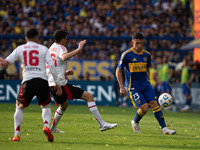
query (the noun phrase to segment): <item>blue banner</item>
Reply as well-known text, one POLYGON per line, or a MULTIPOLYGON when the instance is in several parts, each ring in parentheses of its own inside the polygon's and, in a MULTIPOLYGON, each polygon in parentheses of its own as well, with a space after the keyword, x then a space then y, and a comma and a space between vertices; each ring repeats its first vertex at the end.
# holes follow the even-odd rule
MULTIPOLYGON (((69 84, 72 84, 79 87, 92 94, 97 105, 103 105, 114 106, 116 98, 115 93, 113 90, 113 82, 111 81, 69 81, 69 84)), ((21 80, 0 80, 0 103, 15 103, 18 92, 20 88, 21 80)), ((186 100, 183 94, 181 85, 179 84, 173 84, 172 92, 175 102, 178 107, 180 106, 184 106, 186 101, 186 100)), ((191 92, 192 98, 192 108, 196 110, 200 110, 200 84, 196 83, 197 84, 192 84, 191 92)), ((76 99, 73 101, 68 100, 69 104, 86 104, 85 100, 76 99)), ((120 97, 119 100, 121 102, 126 100, 125 97, 120 97)), ((34 97, 32 103, 36 103, 38 102, 36 97, 34 97)), ((128 105, 132 107, 132 105, 129 99, 128 105)), ((52 99, 52 103, 54 103, 53 97, 52 99)))
MULTIPOLYGON (((93 95, 97 105, 115 105, 115 95, 113 91, 112 82, 113 81, 70 81, 69 83, 82 88, 83 89, 87 91, 93 95)), ((0 103, 15 103, 16 101, 17 95, 20 88, 21 80, 0 80, 0 103)), ((83 100, 77 99, 73 101, 68 100, 69 104, 85 104, 87 103, 83 100)), ((38 98, 34 97, 32 103, 37 103, 37 99, 38 98)), ((53 102, 53 97, 52 100, 53 102)))

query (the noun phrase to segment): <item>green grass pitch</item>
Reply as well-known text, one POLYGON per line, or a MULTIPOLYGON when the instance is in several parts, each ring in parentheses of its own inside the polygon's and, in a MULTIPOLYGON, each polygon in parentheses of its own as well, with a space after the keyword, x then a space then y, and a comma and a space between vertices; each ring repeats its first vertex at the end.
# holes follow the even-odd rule
MULTIPOLYGON (((163 110, 167 127, 177 130, 177 134, 173 135, 163 135, 157 121, 154 117, 152 110, 150 109, 140 122, 140 126, 142 133, 137 134, 133 132, 130 122, 134 117, 136 109, 129 107, 125 108, 102 106, 97 106, 104 120, 111 123, 118 123, 118 127, 104 132, 100 132, 98 124, 88 109, 87 105, 83 105, 79 106, 75 105, 70 105, 60 121, 58 128, 66 132, 64 134, 54 133, 54 142, 52 143, 47 142, 45 137, 42 131, 43 127, 43 122, 41 116, 41 108, 37 105, 32 104, 25 110, 23 122, 21 128, 21 142, 12 142, 14 124, 13 121, 13 116, 15 109, 15 104, 0 104, 0 149, 5 150, 57 150, 111 150, 127 150, 131 149, 138 150, 180 150, 193 149, 200 150, 200 114, 194 113, 169 112, 163 110)), ((52 112, 56 110, 57 106, 52 105, 52 112)), ((53 119, 53 113, 52 114, 52 121, 53 119)))

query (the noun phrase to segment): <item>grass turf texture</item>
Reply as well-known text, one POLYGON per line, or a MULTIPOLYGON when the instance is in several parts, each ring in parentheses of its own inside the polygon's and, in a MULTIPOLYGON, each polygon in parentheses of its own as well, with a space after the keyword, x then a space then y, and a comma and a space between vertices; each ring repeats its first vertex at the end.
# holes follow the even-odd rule
MULTIPOLYGON (((102 106, 98 106, 100 112, 104 120, 111 123, 118 123, 118 127, 104 132, 100 132, 98 125, 92 114, 88 111, 87 105, 78 106, 74 105, 69 106, 68 109, 63 116, 58 127, 58 128, 66 132, 64 134, 54 133, 54 142, 52 143, 47 142, 42 130, 43 128, 43 122, 41 116, 41 108, 37 105, 31 105, 24 111, 24 119, 21 128, 21 142, 12 142, 13 132, 13 116, 15 109, 15 104, 0 104, 0 149, 5 150, 28 150, 32 149, 37 150, 71 150, 94 150, 111 149, 116 150, 121 149, 125 150, 128 149, 155 150, 184 149, 182 150, 191 149, 200 149, 200 114, 194 113, 187 113, 175 112, 177 113, 163 111, 167 127, 177 130, 177 134, 173 135, 163 135, 157 121, 154 117, 152 110, 150 109, 140 122, 140 126, 142 133, 138 134, 133 132, 130 122, 134 117, 136 109, 130 107, 126 108, 102 106)), ((52 104, 52 112, 56 110, 56 106, 52 104)), ((53 112, 52 114, 52 122, 53 120, 53 112)))

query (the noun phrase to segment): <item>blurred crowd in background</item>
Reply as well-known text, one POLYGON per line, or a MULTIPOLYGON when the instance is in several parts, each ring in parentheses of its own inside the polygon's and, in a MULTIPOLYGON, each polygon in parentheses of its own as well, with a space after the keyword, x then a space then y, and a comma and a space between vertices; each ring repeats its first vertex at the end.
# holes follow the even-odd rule
MULTIPOLYGON (((38 27, 41 36, 52 38, 40 38, 39 44, 40 43, 48 47, 54 42, 52 37, 55 30, 59 28, 67 32, 69 37, 77 37, 74 39, 68 39, 67 48, 70 51, 76 48, 80 37, 90 37, 87 42, 87 44, 81 53, 72 59, 111 60, 118 60, 122 52, 131 46, 131 34, 136 31, 144 34, 145 38, 149 38, 148 43, 148 51, 150 51, 152 55, 152 63, 154 68, 157 68, 157 66, 163 64, 163 56, 167 57, 165 61, 174 65, 175 71, 172 82, 176 83, 180 82, 180 76, 181 64, 183 56, 176 50, 189 41, 180 38, 189 37, 193 37, 193 0, 105 0, 37 0, 0 0, 0 36, 23 36, 27 29, 34 27, 38 27), (152 37, 163 38, 169 38, 166 40, 151 40, 152 37), (121 37, 117 40, 112 38, 114 37, 121 37), (174 38, 175 36, 176 40, 170 40, 170 38, 174 38), (108 37, 113 37, 110 39, 105 39, 108 37), (100 39, 94 37, 96 37, 103 37, 100 39)), ((18 45, 25 43, 24 37, 19 38, 1 38, 0 43, 0 57, 5 57, 11 53, 18 45)), ((10 66, 12 67, 9 72, 4 70, 0 75, 0 79, 19 79, 19 75, 14 71, 14 66, 10 66)), ((195 82, 199 82, 199 71, 198 64, 193 61, 191 56, 190 61, 190 66, 196 73, 195 82)), ((102 80, 109 80, 114 77, 107 77, 102 80)), ((186 54, 192 56, 191 52, 186 54)), ((87 74, 87 80, 89 80, 89 75, 87 74)))

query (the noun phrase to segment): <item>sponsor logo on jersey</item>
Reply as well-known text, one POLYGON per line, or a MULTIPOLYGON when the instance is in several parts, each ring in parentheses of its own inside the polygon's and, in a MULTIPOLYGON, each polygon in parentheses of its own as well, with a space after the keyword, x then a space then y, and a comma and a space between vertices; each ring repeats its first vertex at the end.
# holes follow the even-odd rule
POLYGON ((145 62, 137 62, 139 63, 133 62, 135 63, 129 63, 129 66, 130 72, 146 72, 147 70, 147 63, 145 62))

